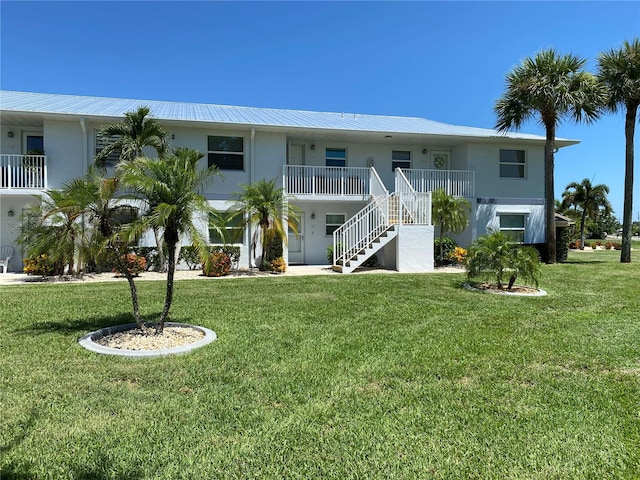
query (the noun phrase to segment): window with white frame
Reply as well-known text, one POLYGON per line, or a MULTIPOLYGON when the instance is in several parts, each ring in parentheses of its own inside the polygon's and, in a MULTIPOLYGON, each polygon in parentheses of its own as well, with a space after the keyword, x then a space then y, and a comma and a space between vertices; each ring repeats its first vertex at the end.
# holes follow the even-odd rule
POLYGON ((334 213, 330 214, 326 214, 325 219, 325 233, 327 236, 331 236, 335 230, 345 223, 346 214, 339 214, 334 213))
POLYGON ((244 138, 239 136, 208 136, 208 166, 216 165, 220 170, 244 170, 244 138))
POLYGON ((525 239, 525 232, 526 214, 499 214, 500 227, 500 231, 506 234, 513 242, 520 243, 524 243, 525 239))
POLYGON ((244 243, 244 232, 243 215, 236 212, 220 212, 216 211, 210 215, 209 224, 209 244, 225 244, 244 243), (213 226, 218 225, 219 230, 213 226))
POLYGON ((392 171, 395 171, 396 168, 407 169, 411 168, 411 151, 400 151, 392 150, 392 171))
POLYGON ((346 167, 346 162, 347 156, 345 148, 326 148, 325 157, 325 165, 331 167, 346 167))
POLYGON ((500 149, 500 178, 525 178, 525 169, 526 165, 525 150, 500 149))

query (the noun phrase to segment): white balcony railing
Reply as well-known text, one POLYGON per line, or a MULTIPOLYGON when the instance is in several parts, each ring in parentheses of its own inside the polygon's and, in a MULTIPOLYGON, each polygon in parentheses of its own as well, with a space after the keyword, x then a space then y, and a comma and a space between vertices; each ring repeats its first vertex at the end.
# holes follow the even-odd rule
POLYGON ((47 157, 44 155, 20 155, 2 154, 0 157, 0 189, 29 189, 44 190, 48 188, 47 175, 47 157))
POLYGON ((406 180, 416 192, 430 192, 440 189, 444 189, 446 193, 453 196, 471 198, 475 196, 475 172, 466 170, 437 170, 415 169, 404 169, 402 172, 406 178, 406 180))
POLYGON ((292 195, 317 195, 346 196, 351 195, 366 196, 370 194, 370 168, 343 167, 305 166, 295 165, 284 165, 284 183, 286 193, 292 195))

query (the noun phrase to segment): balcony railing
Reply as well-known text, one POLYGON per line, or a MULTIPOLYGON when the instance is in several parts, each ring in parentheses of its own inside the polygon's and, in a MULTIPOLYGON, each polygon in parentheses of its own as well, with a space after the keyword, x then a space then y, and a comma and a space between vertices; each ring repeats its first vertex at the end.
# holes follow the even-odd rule
POLYGON ((297 195, 347 196, 368 196, 370 192, 370 168, 343 167, 303 166, 297 165, 284 165, 284 182, 286 194, 297 195))
POLYGON ((48 188, 47 181, 47 157, 43 155, 18 155, 2 154, 0 157, 0 189, 30 189, 43 190, 48 188))
POLYGON ((471 198, 475 196, 475 172, 464 170, 437 170, 415 169, 403 169, 402 172, 406 178, 406 180, 416 192, 428 192, 440 189, 444 189, 447 194, 457 197, 462 197, 471 198))

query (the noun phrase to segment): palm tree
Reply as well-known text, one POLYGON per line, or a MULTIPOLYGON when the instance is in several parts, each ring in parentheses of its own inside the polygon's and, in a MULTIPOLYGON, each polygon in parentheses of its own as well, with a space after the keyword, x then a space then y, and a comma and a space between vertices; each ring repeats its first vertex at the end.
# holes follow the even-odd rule
POLYGON ((581 183, 572 182, 566 186, 562 196, 563 197, 562 208, 567 208, 572 205, 575 208, 580 208, 581 215, 580 238, 581 245, 580 248, 584 250, 585 230, 585 224, 587 219, 596 220, 601 211, 605 215, 609 215, 613 211, 610 203, 607 198, 609 191, 609 187, 603 184, 593 185, 589 179, 585 178, 581 183))
POLYGON ((506 275, 510 274, 507 290, 511 289, 518 275, 526 282, 530 282, 537 288, 541 271, 538 253, 534 247, 520 245, 512 242, 509 236, 500 231, 491 231, 488 235, 481 236, 470 247, 467 256, 467 277, 470 279, 478 277, 496 280, 497 285, 501 290, 506 275))
POLYGON ((619 108, 625 108, 625 138, 626 142, 625 155, 625 171, 622 246, 620 263, 631 263, 631 248, 634 169, 634 145, 635 125, 640 104, 640 39, 635 39, 631 42, 625 41, 620 49, 601 53, 598 58, 598 77, 607 88, 608 92, 607 108, 613 112, 617 112, 619 108))
POLYGON ((120 122, 107 124, 99 130, 99 135, 113 139, 96 155, 95 162, 98 167, 104 167, 109 157, 114 154, 118 154, 120 162, 128 162, 142 155, 144 147, 152 147, 160 157, 165 154, 167 149, 166 132, 158 121, 149 117, 150 107, 143 106, 134 111, 125 113, 125 118, 120 122))
POLYGON ((252 242, 253 259, 256 259, 256 249, 258 242, 262 249, 262 260, 260 265, 264 268, 272 259, 268 257, 268 246, 274 239, 280 238, 286 243, 287 233, 286 226, 297 235, 297 227, 299 220, 299 211, 289 203, 284 194, 284 189, 276 187, 276 180, 262 179, 254 183, 241 185, 244 191, 234 194, 236 200, 234 208, 236 215, 243 215, 245 224, 257 225, 252 242))
POLYGON ((34 256, 46 254, 50 261, 60 266, 59 273, 62 274, 66 265, 68 275, 73 275, 81 270, 82 260, 81 256, 83 237, 83 230, 81 221, 82 211, 81 205, 64 190, 48 190, 40 202, 32 206, 28 215, 35 220, 35 225, 24 226, 30 231, 21 231, 21 242, 26 248, 29 256, 34 256), (76 258, 78 262, 77 268, 73 265, 76 258))
POLYGON ((441 264, 444 259, 443 239, 446 232, 450 232, 458 234, 464 231, 468 225, 469 221, 470 205, 469 201, 463 198, 457 198, 451 195, 448 195, 444 189, 440 189, 433 192, 432 197, 432 217, 436 225, 439 225, 439 236, 440 250, 439 254, 441 264))
POLYGON ((556 128, 563 119, 570 118, 577 122, 584 121, 588 123, 598 118, 604 101, 604 90, 593 75, 583 69, 586 63, 584 59, 570 54, 561 55, 554 49, 540 51, 534 58, 526 57, 520 65, 515 67, 506 77, 506 93, 496 103, 494 109, 497 116, 496 128, 500 132, 505 132, 512 128, 520 129, 525 122, 536 117, 546 130, 545 155, 545 222, 548 263, 556 263, 556 251, 554 201, 554 159, 556 128))
POLYGON ((161 334, 169 314, 173 296, 177 246, 182 236, 186 233, 202 258, 207 254, 207 242, 196 226, 196 221, 211 211, 206 199, 200 192, 214 176, 220 174, 216 167, 198 170, 198 162, 203 156, 199 151, 186 149, 177 149, 172 155, 161 159, 154 159, 146 157, 138 157, 130 162, 122 163, 118 167, 122 182, 142 200, 150 205, 145 216, 138 221, 136 227, 130 231, 134 234, 139 234, 148 228, 156 228, 163 231, 163 239, 167 246, 168 260, 166 292, 164 306, 155 331, 161 334))
MULTIPOLYGON (((125 162, 130 162, 136 158, 143 155, 143 148, 152 147, 160 158, 167 153, 167 147, 166 132, 160 123, 149 116, 151 108, 143 106, 134 111, 125 113, 125 118, 120 122, 105 125, 99 132, 101 136, 113 139, 96 156, 95 163, 100 168, 104 168, 109 157, 114 154, 118 154, 120 163, 125 162)), ((159 270, 164 271, 166 263, 163 246, 160 240, 161 234, 159 230, 153 229, 156 240, 159 270)))
POLYGON ((136 209, 118 197, 120 186, 120 181, 117 177, 105 178, 99 175, 95 169, 91 169, 85 177, 75 179, 64 186, 68 196, 78 204, 87 223, 93 227, 94 231, 91 244, 96 252, 107 250, 113 254, 113 260, 119 271, 123 273, 129 284, 135 323, 139 329, 143 327, 139 309, 137 290, 131 271, 125 265, 123 259, 128 243, 128 237, 125 227, 136 219, 137 215, 136 209))

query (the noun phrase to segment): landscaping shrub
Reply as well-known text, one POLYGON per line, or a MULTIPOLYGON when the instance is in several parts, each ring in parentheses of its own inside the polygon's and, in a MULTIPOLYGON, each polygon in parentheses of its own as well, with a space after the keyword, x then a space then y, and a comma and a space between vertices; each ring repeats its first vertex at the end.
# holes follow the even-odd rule
POLYGON ((218 277, 227 275, 230 272, 232 264, 231 259, 226 253, 219 251, 212 253, 205 263, 203 267, 203 272, 206 276, 211 277, 218 277))
POLYGON ((556 229, 556 258, 557 262, 564 262, 567 260, 570 247, 571 236, 572 234, 572 229, 567 227, 560 227, 556 229))
POLYGON ((23 269, 24 273, 32 275, 51 276, 64 274, 64 266, 59 262, 54 262, 45 254, 35 256, 31 256, 23 260, 24 265, 23 269))
POLYGON ((145 270, 150 270, 157 271, 160 269, 158 252, 156 247, 132 247, 131 250, 134 254, 145 258, 146 264, 145 270))
MULTIPOLYGON (((327 259, 329 264, 333 264, 333 260, 334 246, 332 242, 331 244, 329 244, 326 250, 327 259)), ((341 249, 342 244, 343 245, 341 242, 337 242, 341 249)))
POLYGON ((145 257, 138 255, 134 253, 129 253, 121 256, 120 258, 122 265, 115 264, 112 270, 116 273, 123 275, 122 267, 126 268, 134 277, 145 271, 147 266, 147 262, 145 257))
POLYGON ((452 252, 448 253, 450 254, 446 257, 454 263, 460 265, 464 264, 467 254, 467 250, 461 247, 455 247, 455 248, 452 252))
POLYGON ((286 270, 287 265, 283 257, 281 256, 270 262, 270 270, 273 272, 280 273, 284 273, 286 270))
POLYGON ((569 248, 575 250, 577 250, 581 248, 581 244, 580 240, 574 240, 569 244, 569 248))
POLYGON ((201 260, 196 248, 193 246, 182 246, 179 253, 178 262, 182 261, 186 263, 189 270, 195 270, 201 267, 201 260))
POLYGON ((448 259, 451 254, 455 249, 458 245, 454 240, 448 237, 443 237, 441 243, 439 238, 434 239, 434 256, 436 260, 436 265, 446 264, 450 262, 450 260, 445 260, 442 264, 439 260, 440 256, 440 245, 442 242, 443 254, 443 258, 448 259))

